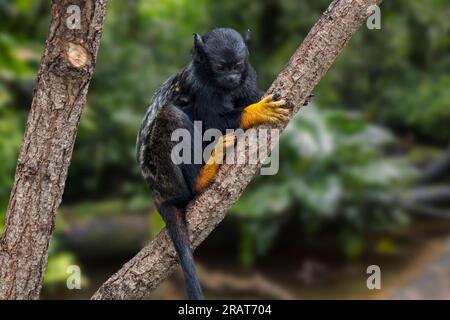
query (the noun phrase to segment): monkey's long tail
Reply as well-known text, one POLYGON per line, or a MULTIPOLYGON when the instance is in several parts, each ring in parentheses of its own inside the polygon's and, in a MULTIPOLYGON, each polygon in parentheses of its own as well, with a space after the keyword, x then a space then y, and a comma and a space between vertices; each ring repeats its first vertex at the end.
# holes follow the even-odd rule
POLYGON ((158 207, 160 213, 164 220, 180 261, 181 266, 184 274, 188 298, 192 300, 203 300, 203 295, 196 271, 191 248, 190 243, 187 225, 185 208, 180 208, 171 205, 158 207))

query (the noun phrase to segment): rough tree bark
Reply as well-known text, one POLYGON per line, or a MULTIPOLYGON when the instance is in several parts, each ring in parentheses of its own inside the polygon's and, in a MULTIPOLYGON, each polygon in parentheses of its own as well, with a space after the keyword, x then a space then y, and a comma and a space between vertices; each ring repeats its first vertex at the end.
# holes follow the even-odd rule
POLYGON ((48 249, 54 227, 56 211, 61 201, 81 113, 85 104, 88 87, 93 73, 104 21, 107 0, 53 0, 51 7, 52 19, 35 86, 34 96, 17 164, 15 178, 9 202, 4 232, 0 240, 0 299, 38 299, 48 256, 48 249), (80 28, 71 30, 68 26, 73 12, 67 9, 71 5, 77 5, 80 9, 80 28))
MULTIPOLYGON (((267 92, 280 94, 287 102, 292 111, 290 117, 294 115, 303 104, 315 86, 328 70, 340 52, 359 27, 371 13, 368 8, 372 5, 381 3, 381 0, 334 0, 321 18, 316 24, 267 92)), ((166 230, 162 230, 159 235, 99 288, 92 298, 97 299, 141 299, 146 296, 174 271, 177 266, 177 260, 175 252, 166 230)), ((222 165, 216 180, 202 195, 192 201, 188 209, 188 219, 193 247, 197 247, 223 219, 227 211, 237 200, 247 185, 260 167, 261 163, 253 165, 222 165)), ((237 157, 246 156, 250 153, 256 152, 258 143, 255 137, 245 135, 249 142, 244 148, 237 147, 237 157)), ((287 123, 280 126, 282 131, 287 123)))

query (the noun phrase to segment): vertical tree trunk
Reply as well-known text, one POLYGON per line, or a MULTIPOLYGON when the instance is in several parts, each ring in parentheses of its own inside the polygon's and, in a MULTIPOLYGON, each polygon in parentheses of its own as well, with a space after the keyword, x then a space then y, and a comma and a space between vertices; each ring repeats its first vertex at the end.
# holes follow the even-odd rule
POLYGON ((17 164, 14 184, 11 192, 4 232, 0 241, 0 299, 38 299, 47 261, 48 249, 54 227, 56 211, 61 201, 81 113, 85 103, 89 84, 93 73, 104 21, 107 0, 53 0, 51 7, 52 19, 35 86, 34 96, 17 164), (80 10, 79 29, 71 18, 76 16, 76 12, 68 8, 75 4, 80 10))

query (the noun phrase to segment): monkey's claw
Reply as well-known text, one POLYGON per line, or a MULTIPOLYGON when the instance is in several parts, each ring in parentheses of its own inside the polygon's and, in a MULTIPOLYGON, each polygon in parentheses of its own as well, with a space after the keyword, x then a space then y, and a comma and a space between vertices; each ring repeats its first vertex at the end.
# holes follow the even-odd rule
POLYGON ((241 128, 246 129, 260 124, 269 123, 273 123, 273 124, 286 121, 288 120, 289 112, 288 108, 283 108, 287 103, 283 100, 278 100, 278 95, 268 95, 262 99, 258 102, 251 105, 245 108, 241 120, 241 128))
POLYGON ((283 100, 278 100, 276 95, 268 95, 259 102, 258 103, 259 107, 257 111, 259 112, 263 122, 274 123, 285 121, 288 120, 289 110, 283 108, 287 103, 283 100))

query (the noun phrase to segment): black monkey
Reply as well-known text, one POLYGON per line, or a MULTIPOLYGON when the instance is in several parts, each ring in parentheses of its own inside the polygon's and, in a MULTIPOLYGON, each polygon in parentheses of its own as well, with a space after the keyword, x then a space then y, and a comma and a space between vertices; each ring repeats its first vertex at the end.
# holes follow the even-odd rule
MULTIPOLYGON (((154 95, 141 125, 137 140, 137 159, 144 177, 153 192, 157 209, 165 222, 179 258, 184 274, 189 299, 204 299, 196 273, 189 238, 185 212, 186 207, 196 194, 204 190, 213 179, 224 156, 225 149, 234 143, 235 139, 234 135, 225 135, 226 129, 248 128, 264 123, 274 123, 287 119, 288 110, 284 108, 285 102, 279 101, 270 95, 259 101, 264 93, 258 89, 256 82, 256 73, 249 63, 247 46, 250 36, 249 30, 243 37, 235 29, 220 28, 209 31, 203 36, 194 33, 194 46, 192 50, 192 61, 177 73, 164 82, 154 95), (177 142, 171 140, 172 132, 177 129, 187 129, 193 138, 196 128, 193 121, 202 121, 202 131, 212 128, 220 130, 223 135, 214 148, 208 161, 199 164, 191 163, 175 164, 171 158, 171 151, 177 142)), ((196 146, 192 140, 191 149, 192 153, 198 152, 202 155, 204 146, 196 146)))

